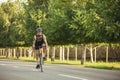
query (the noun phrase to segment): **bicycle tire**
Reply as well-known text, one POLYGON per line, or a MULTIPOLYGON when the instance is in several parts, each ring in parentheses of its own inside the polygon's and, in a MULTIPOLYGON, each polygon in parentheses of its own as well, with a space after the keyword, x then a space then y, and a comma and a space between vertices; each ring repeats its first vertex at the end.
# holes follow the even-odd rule
POLYGON ((42 73, 43 71, 43 65, 42 67, 43 63, 43 60, 42 53, 39 54, 40 62, 39 60, 40 64, 40 69, 42 73))

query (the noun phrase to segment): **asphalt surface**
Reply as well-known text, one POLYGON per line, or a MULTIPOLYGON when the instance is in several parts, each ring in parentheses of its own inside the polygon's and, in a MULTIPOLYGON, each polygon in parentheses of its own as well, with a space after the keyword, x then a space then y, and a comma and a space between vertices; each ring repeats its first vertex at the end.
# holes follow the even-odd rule
POLYGON ((40 72, 40 69, 35 69, 36 63, 34 62, 26 62, 14 60, 6 60, 0 59, 0 80, 120 80, 120 71, 118 70, 108 70, 100 69, 86 68, 78 66, 69 65, 53 64, 45 64, 43 65, 44 71, 45 72, 40 72))

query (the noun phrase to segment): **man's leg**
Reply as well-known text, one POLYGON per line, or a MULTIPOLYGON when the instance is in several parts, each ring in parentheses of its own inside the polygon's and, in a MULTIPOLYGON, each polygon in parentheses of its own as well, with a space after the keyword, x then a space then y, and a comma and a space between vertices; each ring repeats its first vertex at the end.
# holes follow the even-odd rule
POLYGON ((35 50, 35 54, 36 60, 37 65, 36 68, 39 68, 39 64, 38 57, 39 57, 38 52, 40 50, 35 50))
POLYGON ((46 56, 48 55, 46 55, 47 53, 46 47, 43 47, 43 59, 46 60, 48 58, 46 56))

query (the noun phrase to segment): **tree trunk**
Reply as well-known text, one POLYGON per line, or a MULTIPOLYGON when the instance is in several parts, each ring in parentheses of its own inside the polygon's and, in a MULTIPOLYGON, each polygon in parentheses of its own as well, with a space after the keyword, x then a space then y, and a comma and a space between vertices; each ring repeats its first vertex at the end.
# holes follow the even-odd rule
POLYGON ((92 46, 91 44, 90 51, 90 57, 92 64, 93 62, 93 51, 92 46))
POLYGON ((83 65, 85 63, 86 59, 86 46, 85 46, 83 51, 82 54, 81 64, 83 65))

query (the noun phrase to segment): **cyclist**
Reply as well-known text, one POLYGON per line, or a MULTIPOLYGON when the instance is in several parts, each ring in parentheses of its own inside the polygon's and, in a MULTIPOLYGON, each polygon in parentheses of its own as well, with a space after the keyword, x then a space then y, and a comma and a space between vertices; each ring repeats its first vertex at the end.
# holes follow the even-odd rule
POLYGON ((39 53, 39 49, 43 49, 41 50, 43 54, 43 59, 46 59, 46 52, 44 51, 47 51, 48 42, 47 44, 46 36, 42 33, 42 28, 38 28, 37 30, 36 28, 37 33, 38 34, 34 35, 33 47, 34 49, 36 61, 37 63, 36 68, 40 68, 39 61, 38 62, 39 53))

